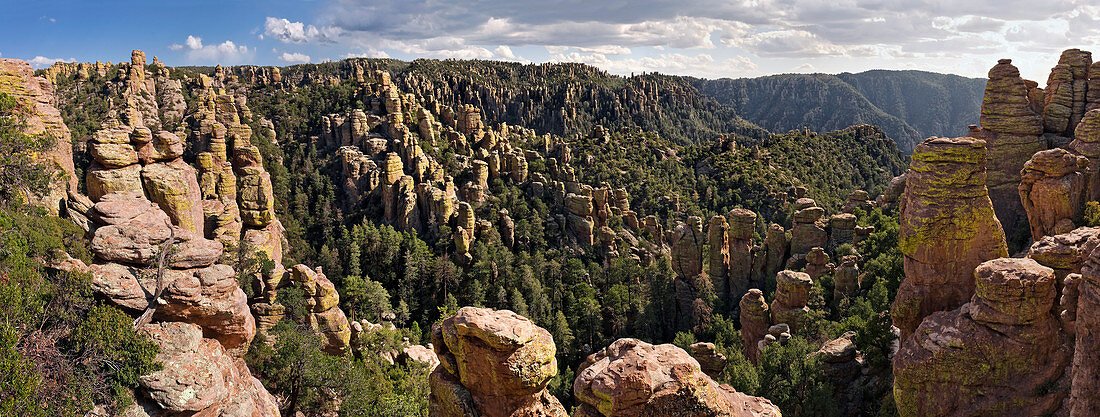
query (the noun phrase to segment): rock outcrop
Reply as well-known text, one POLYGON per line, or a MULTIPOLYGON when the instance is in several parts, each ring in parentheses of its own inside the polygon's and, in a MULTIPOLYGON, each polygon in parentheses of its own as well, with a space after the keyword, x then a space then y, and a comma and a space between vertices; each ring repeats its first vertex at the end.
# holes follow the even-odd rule
POLYGON ((990 198, 997 216, 1009 241, 1026 240, 1027 220, 1017 190, 1021 176, 1020 172, 1024 164, 1034 153, 1046 149, 1046 141, 1041 138, 1043 131, 1043 118, 1033 110, 1028 91, 1034 86, 1021 78, 1018 69, 1007 59, 1002 59, 990 70, 980 117, 981 128, 971 127, 970 136, 984 140, 988 149, 986 182, 990 198))
POLYGON ((150 337, 161 348, 156 359, 163 365, 163 369, 140 377, 139 383, 155 407, 138 404, 146 415, 165 415, 169 414, 223 416, 276 417, 280 415, 277 401, 250 372, 243 359, 229 356, 218 342, 203 337, 203 332, 197 325, 180 322, 163 322, 145 325, 140 331, 150 337))
POLYGON ((1019 186, 1019 194, 1028 217, 1032 240, 1037 241, 1045 236, 1066 233, 1076 228, 1083 213, 1086 194, 1086 171, 1090 162, 1086 157, 1076 156, 1060 148, 1035 153, 1031 159, 1025 164, 1022 173, 1022 180, 1019 186))
POLYGON ((47 208, 54 216, 61 211, 69 190, 77 190, 70 130, 65 124, 58 109, 54 106, 55 100, 52 85, 43 78, 34 77, 32 67, 25 61, 13 59, 0 59, 0 93, 8 94, 27 110, 24 114, 23 134, 46 137, 49 142, 45 153, 39 158, 60 172, 56 179, 52 180, 44 194, 40 196, 29 196, 29 200, 47 208))
POLYGON ((807 304, 809 297, 809 293, 813 285, 810 275, 803 272, 785 270, 777 274, 777 286, 774 299, 769 308, 771 315, 772 323, 785 323, 793 330, 797 330, 804 324, 803 320, 810 310, 807 304))
MULTIPOLYGON (((1004 415, 1046 415, 1060 408, 1068 392, 1048 387, 1064 384, 1064 374, 1071 360, 1072 342, 1052 313, 1056 290, 1054 271, 1028 258, 1000 258, 983 263, 975 269, 976 291, 971 301, 954 310, 933 313, 922 322, 911 338, 904 339, 894 362, 895 398, 901 416, 1004 415)), ((1087 371, 1074 371, 1074 378, 1088 378, 1087 371)))
POLYGON ((605 348, 589 356, 578 371, 572 390, 580 405, 573 417, 652 416, 677 416, 681 415, 746 417, 781 416, 780 411, 768 400, 739 393, 727 385, 720 385, 703 373, 698 362, 682 349, 670 344, 652 345, 636 339, 620 339, 605 348))
POLYGON ((984 141, 971 138, 929 138, 915 148, 905 190, 901 202, 899 245, 902 253, 905 275, 892 308, 894 325, 901 329, 903 339, 913 332, 923 318, 936 311, 955 309, 970 299, 974 292, 973 269, 982 262, 1008 255, 1006 243, 987 191, 985 178, 986 150, 984 141))
POLYGON ((432 343, 441 363, 430 375, 432 415, 443 417, 474 416, 497 417, 509 416, 550 417, 564 417, 568 415, 558 400, 546 390, 547 383, 557 374, 556 350, 551 334, 525 318, 507 310, 498 311, 473 307, 462 307, 455 315, 432 327, 432 343))
POLYGON ((768 333, 768 329, 771 325, 771 316, 768 305, 760 289, 751 289, 739 300, 741 333, 743 341, 743 352, 748 359, 754 363, 759 359, 759 344, 768 333))
POLYGON ((1081 249, 1087 254, 1076 284, 1076 291, 1065 291, 1072 287, 1068 284, 1063 291, 1064 297, 1070 292, 1078 292, 1076 305, 1073 309, 1075 325, 1075 350, 1071 372, 1070 415, 1075 416, 1095 415, 1100 412, 1100 391, 1095 382, 1100 379, 1100 253, 1097 249, 1100 245, 1095 235, 1081 249))

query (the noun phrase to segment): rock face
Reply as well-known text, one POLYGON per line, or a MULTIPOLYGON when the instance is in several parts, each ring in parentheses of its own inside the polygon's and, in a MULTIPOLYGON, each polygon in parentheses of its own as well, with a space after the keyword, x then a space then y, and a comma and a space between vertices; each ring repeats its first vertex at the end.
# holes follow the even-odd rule
POLYGON ((26 108, 24 133, 30 135, 42 135, 50 139, 50 145, 42 159, 56 168, 61 174, 51 183, 43 196, 30 196, 31 201, 45 207, 54 215, 58 214, 69 189, 76 190, 77 182, 75 175, 70 130, 64 123, 60 113, 54 106, 53 86, 44 79, 34 76, 32 67, 25 61, 13 59, 0 59, 0 92, 10 95, 26 108))
POLYGON ((1075 324, 1076 342, 1072 368, 1072 383, 1070 405, 1070 414, 1076 416, 1095 415, 1100 412, 1100 391, 1095 382, 1100 379, 1100 254, 1097 250, 1096 237, 1090 239, 1090 244, 1086 245, 1087 259, 1084 263, 1077 286, 1078 297, 1075 309, 1075 324))
POLYGON ((1026 240, 1027 220, 1017 190, 1020 179, 1020 171, 1026 161, 1035 153, 1046 148, 1046 143, 1040 136, 1043 132, 1043 120, 1034 110, 1029 99, 1029 86, 1020 76, 1018 69, 1007 59, 1003 59, 990 70, 980 117, 981 128, 972 128, 970 136, 984 140, 988 149, 987 157, 988 169, 986 180, 989 195, 998 218, 1009 241, 1026 240))
POLYGON ((219 343, 211 339, 204 339, 202 330, 196 325, 178 322, 164 322, 146 325, 140 331, 148 335, 161 348, 156 360, 164 365, 162 370, 141 377, 139 383, 159 410, 146 407, 143 411, 149 415, 161 415, 167 413, 186 415, 269 417, 280 415, 276 399, 265 390, 260 381, 253 377, 243 359, 230 357, 219 343))
POLYGON ((1033 242, 1045 236, 1066 233, 1075 229, 1083 210, 1086 194, 1086 171, 1090 162, 1086 157, 1076 156, 1061 148, 1038 152, 1025 164, 1022 173, 1023 177, 1019 187, 1020 198, 1027 213, 1033 242))
POLYGON ((985 141, 971 138, 930 138, 915 148, 905 190, 901 202, 899 245, 902 253, 905 275, 892 308, 893 323, 902 331, 903 339, 913 332, 923 318, 934 312, 953 309, 969 300, 974 291, 973 268, 985 261, 1008 255, 1006 243, 986 190, 985 171, 986 158, 985 141))
POLYGON ((546 384, 557 374, 556 348, 549 332, 533 324, 530 320, 506 310, 497 311, 473 307, 463 307, 455 314, 432 328, 432 342, 441 363, 430 375, 432 415, 441 417, 460 416, 527 416, 534 417, 543 416, 566 417, 567 413, 558 400, 546 391, 546 384))
POLYGON ((777 286, 774 300, 770 306, 771 317, 773 323, 784 323, 789 325, 792 330, 796 330, 801 327, 803 318, 811 311, 807 305, 810 291, 813 285, 810 275, 803 272, 784 270, 777 275, 777 286))
POLYGON ((574 415, 588 417, 607 416, 727 416, 781 416, 780 411, 768 400, 739 393, 727 385, 720 385, 703 373, 698 362, 682 349, 670 344, 652 345, 636 339, 619 339, 606 348, 589 356, 579 370, 572 389, 581 406, 574 415))
POLYGON ((714 289, 706 288, 712 285, 710 278, 703 274, 704 240, 700 217, 691 216, 686 224, 680 223, 672 233, 671 241, 672 247, 671 251, 673 269, 677 275, 675 284, 678 312, 677 322, 680 329, 688 329, 700 323, 709 315, 710 311, 701 297, 703 292, 714 289))
POLYGON ((771 325, 769 306, 766 301, 761 290, 757 289, 751 289, 740 299, 740 315, 741 333, 743 340, 743 352, 748 359, 754 363, 758 360, 759 352, 758 344, 768 333, 768 329, 771 325))
MULTIPOLYGON (((894 361, 895 396, 900 416, 1002 415, 1010 410, 1013 415, 1042 415, 1053 412, 1060 407, 1067 393, 1063 390, 1043 388, 1059 382, 1071 359, 1072 343, 1051 311, 1055 298, 1055 276, 1053 270, 1026 258, 1000 258, 983 263, 974 270, 977 286, 971 301, 954 310, 934 313, 924 320, 911 338, 905 339, 894 361)), ((1075 378, 1087 377, 1085 371, 1073 373, 1075 378)))
MULTIPOLYGON (((1075 132, 1075 138, 1067 147, 1075 153, 1089 158, 1089 169, 1087 173, 1086 190, 1086 199, 1090 201, 1100 200, 1100 108, 1095 108, 1087 112, 1077 126, 1075 132)), ((1097 73, 1097 80, 1100 81, 1100 73, 1097 73)))

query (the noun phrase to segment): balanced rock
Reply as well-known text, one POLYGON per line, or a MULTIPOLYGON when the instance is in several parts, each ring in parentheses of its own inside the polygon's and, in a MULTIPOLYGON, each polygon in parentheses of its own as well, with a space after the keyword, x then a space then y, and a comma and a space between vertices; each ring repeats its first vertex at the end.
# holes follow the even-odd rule
POLYGON ((1020 172, 1024 164, 1033 154, 1046 148, 1046 143, 1040 136, 1043 132, 1043 121, 1039 114, 1035 113, 1029 100, 1029 86, 1020 76, 1018 69, 1007 59, 1002 59, 989 72, 980 117, 981 129, 972 128, 970 136, 984 140, 988 149, 986 155, 988 167, 986 178, 989 197, 1005 233, 1011 241, 1026 240, 1026 215, 1021 204, 1017 189, 1021 176, 1020 172))
POLYGON ((547 383, 557 374, 556 349, 550 332, 535 325, 529 320, 510 311, 468 307, 463 307, 454 315, 433 326, 432 342, 441 363, 430 375, 432 414, 439 417, 475 416, 498 417, 504 416, 565 417, 567 413, 559 401, 546 390, 547 383))

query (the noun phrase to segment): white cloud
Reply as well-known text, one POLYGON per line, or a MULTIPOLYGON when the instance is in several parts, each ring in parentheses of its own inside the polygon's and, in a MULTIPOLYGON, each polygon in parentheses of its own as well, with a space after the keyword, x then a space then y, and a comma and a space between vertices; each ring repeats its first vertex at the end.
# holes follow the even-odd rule
POLYGON ((310 56, 300 53, 291 53, 283 52, 279 57, 279 59, 285 62, 292 63, 309 63, 311 60, 310 56))
POLYGON ((284 18, 267 17, 264 26, 264 34, 259 35, 262 41, 264 35, 272 37, 280 42, 289 43, 305 43, 317 41, 329 41, 334 36, 339 34, 338 28, 328 27, 320 29, 313 25, 307 25, 302 22, 293 22, 284 18))
POLYGON ((251 49, 244 45, 238 45, 231 41, 227 40, 220 44, 214 45, 205 45, 200 37, 189 35, 183 44, 175 44, 169 45, 169 49, 175 51, 185 50, 185 56, 188 62, 193 63, 219 64, 236 65, 250 62, 254 56, 255 50, 251 49))
POLYGON ((76 58, 69 58, 65 59, 59 58, 49 58, 42 56, 37 56, 27 61, 33 68, 38 69, 44 68, 49 66, 57 62, 64 62, 69 63, 76 62, 76 58))
POLYGON ((203 47, 202 43, 201 38, 196 37, 189 35, 185 42, 185 44, 188 48, 193 50, 197 49, 201 49, 203 47))
POLYGON ((348 53, 343 56, 344 59, 351 58, 392 58, 389 54, 382 50, 378 50, 373 48, 368 48, 364 51, 359 53, 348 53))
POLYGON ((515 55, 509 47, 504 45, 502 45, 497 47, 494 51, 494 55, 499 58, 512 60, 517 59, 515 55))

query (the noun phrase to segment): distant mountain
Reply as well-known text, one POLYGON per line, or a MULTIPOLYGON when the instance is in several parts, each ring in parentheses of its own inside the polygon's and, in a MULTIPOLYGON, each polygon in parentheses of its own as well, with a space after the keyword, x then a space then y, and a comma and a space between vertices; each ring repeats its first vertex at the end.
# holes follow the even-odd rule
POLYGON ((963 134, 969 124, 977 122, 985 80, 919 71, 896 71, 877 70, 853 74, 787 74, 753 78, 708 80, 691 78, 691 83, 703 94, 733 108, 743 118, 769 130, 777 132, 806 128, 815 131, 835 130, 858 124, 872 124, 878 126, 898 143, 898 147, 905 153, 911 152, 914 145, 929 136, 955 136, 963 134))

